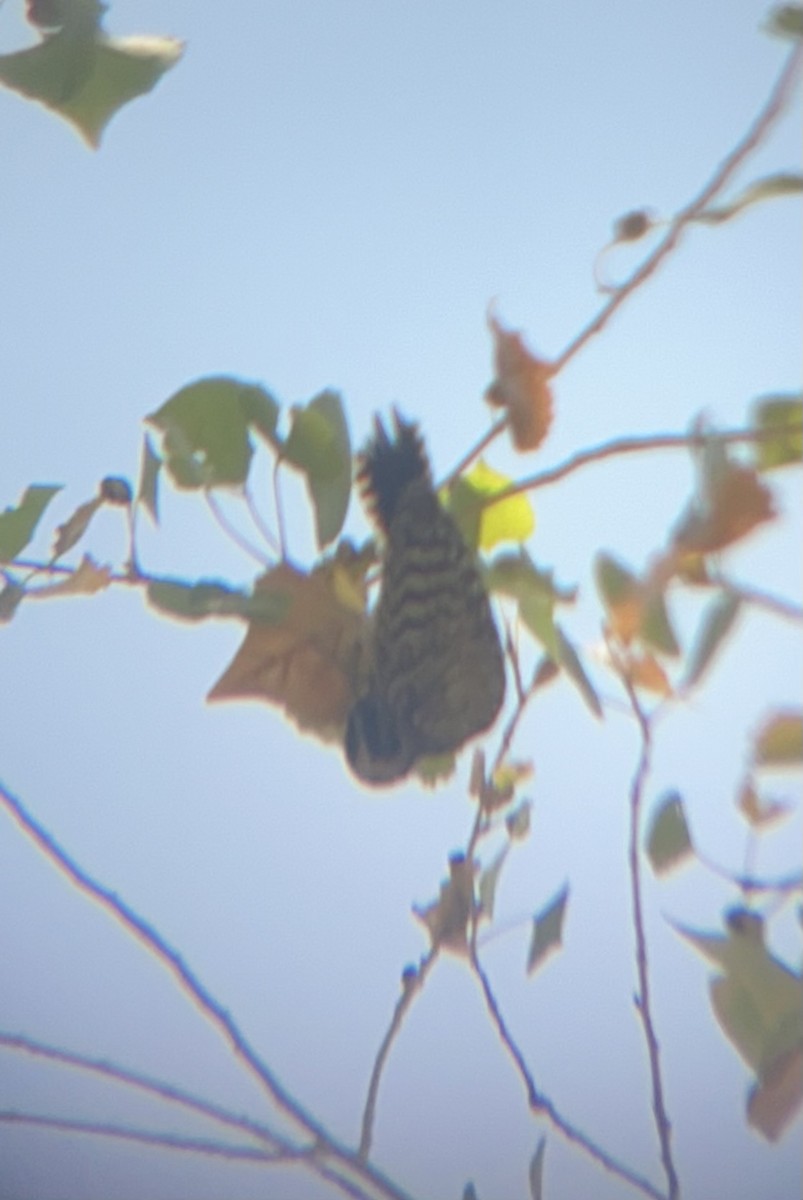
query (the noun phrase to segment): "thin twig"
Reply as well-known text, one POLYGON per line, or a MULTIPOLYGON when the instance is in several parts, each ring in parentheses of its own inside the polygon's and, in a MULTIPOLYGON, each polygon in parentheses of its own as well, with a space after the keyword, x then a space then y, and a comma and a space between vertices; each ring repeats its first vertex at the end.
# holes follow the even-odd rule
POLYGON ((666 234, 653 251, 577 336, 569 344, 552 364, 552 374, 558 374, 591 338, 602 330, 625 300, 649 278, 677 245, 686 229, 725 187, 749 155, 761 142, 787 102, 803 52, 800 47, 795 47, 791 51, 765 103, 748 130, 724 159, 700 192, 673 219, 666 234))
POLYGON ((102 1122, 85 1121, 69 1118, 52 1117, 10 1110, 0 1110, 0 1122, 10 1124, 15 1123, 35 1126, 75 1133, 80 1133, 125 1140, 160 1148, 263 1163, 272 1163, 286 1161, 287 1156, 254 1146, 240 1146, 203 1139, 162 1133, 102 1122))
POLYGON ((299 1149, 262 1124, 243 1116, 231 1113, 219 1106, 192 1095, 177 1087, 108 1062, 69 1052, 20 1035, 11 1034, 0 1031, 0 1045, 11 1050, 17 1050, 70 1067, 100 1075, 131 1087, 142 1090, 162 1100, 173 1103, 261 1140, 272 1149, 287 1154, 298 1154, 299 1149))
POLYGON ((695 855, 702 866, 745 893, 791 893, 803 889, 803 872, 793 872, 784 876, 773 878, 758 877, 752 874, 734 873, 723 867, 703 853, 695 845, 695 855))
POLYGON ((520 1050, 508 1029, 500 1010, 488 978, 480 963, 475 948, 470 953, 471 967, 482 989, 487 1007, 502 1042, 513 1060, 525 1088, 529 1107, 535 1114, 545 1116, 566 1139, 586 1152, 596 1163, 654 1200, 666 1200, 663 1193, 642 1176, 620 1163, 562 1116, 548 1097, 539 1091, 520 1050))
MULTIPOLYGON (((515 482, 486 499, 484 503, 490 505, 517 494, 536 490, 554 483, 590 464, 614 457, 658 450, 688 449, 698 447, 707 442, 722 445, 750 443, 777 438, 780 432, 776 429, 732 429, 701 434, 697 433, 672 433, 637 435, 619 437, 573 454, 561 463, 515 482)), ((803 424, 784 427, 784 431, 791 434, 803 432, 803 424)))
POLYGON ((277 538, 264 519, 257 505, 250 489, 246 486, 244 494, 247 508, 253 522, 258 531, 274 554, 281 557, 281 547, 277 538))
POLYGON ((716 573, 711 575, 711 581, 716 584, 733 597, 763 609, 775 615, 798 623, 803 621, 803 606, 787 599, 779 597, 760 589, 732 581, 720 574, 716 573))
POLYGON ((641 748, 630 791, 630 807, 629 862, 632 906, 639 991, 635 1001, 644 1032, 650 1067, 652 1091, 652 1104, 668 1191, 668 1200, 676 1200, 679 1195, 679 1181, 672 1153, 671 1138, 671 1124, 666 1108, 660 1060, 660 1048, 652 1015, 646 934, 642 907, 639 840, 644 790, 651 766, 652 734, 650 721, 626 672, 622 670, 620 674, 639 728, 641 748))
MULTIPOLYGON (((570 342, 559 356, 550 363, 550 378, 554 378, 585 345, 588 341, 605 327, 613 315, 636 290, 653 275, 678 244, 684 231, 717 196, 725 187, 753 150, 757 148, 786 105, 803 53, 802 47, 793 47, 766 101, 746 133, 726 157, 702 189, 668 224, 668 231, 648 257, 618 289, 589 322, 570 342)), ((444 486, 451 484, 503 431, 508 424, 507 415, 497 420, 455 466, 444 481, 444 486)))
POLYGON ((415 999, 422 989, 426 978, 437 957, 437 950, 434 946, 421 961, 414 975, 404 976, 401 994, 396 1004, 389 1026, 377 1053, 374 1063, 364 1106, 361 1128, 361 1136, 358 1153, 361 1160, 367 1160, 371 1146, 377 1101, 383 1070, 392 1046, 415 999))
POLYGON ((206 489, 204 493, 205 499, 215 519, 223 530, 242 551, 263 565, 267 565, 269 561, 261 550, 256 547, 246 538, 239 531, 229 520, 221 508, 212 490, 206 489))
POLYGON ((359 1159, 357 1154, 339 1142, 286 1090, 248 1042, 234 1020, 198 979, 176 951, 167 944, 155 928, 115 895, 91 878, 57 843, 16 797, 0 783, 0 799, 23 830, 45 855, 76 887, 89 895, 130 933, 144 943, 149 952, 175 977, 183 991, 193 999, 207 1018, 281 1111, 304 1130, 317 1144, 321 1155, 326 1154, 389 1200, 409 1200, 408 1195, 376 1168, 359 1159))

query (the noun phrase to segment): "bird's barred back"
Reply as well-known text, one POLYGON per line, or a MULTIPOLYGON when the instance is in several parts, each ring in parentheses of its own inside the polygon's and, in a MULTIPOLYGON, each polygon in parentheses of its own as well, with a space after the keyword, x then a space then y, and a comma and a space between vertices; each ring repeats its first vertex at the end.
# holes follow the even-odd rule
POLYGON ((472 551, 465 545, 454 519, 441 506, 434 491, 427 456, 416 428, 395 415, 395 439, 390 438, 378 420, 376 435, 362 456, 359 475, 365 501, 385 535, 381 596, 377 605, 371 651, 372 667, 368 693, 356 705, 347 736, 347 749, 352 768, 368 782, 390 782, 405 775, 420 756, 453 751, 492 723, 503 700, 505 680, 503 654, 488 600, 472 551))

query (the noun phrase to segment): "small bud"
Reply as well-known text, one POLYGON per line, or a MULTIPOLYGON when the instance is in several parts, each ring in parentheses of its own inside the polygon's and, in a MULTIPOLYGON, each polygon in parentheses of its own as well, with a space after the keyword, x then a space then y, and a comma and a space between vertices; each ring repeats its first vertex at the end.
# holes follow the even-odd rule
POLYGON ((133 495, 131 487, 127 480, 121 477, 106 477, 101 482, 99 489, 99 494, 102 500, 113 505, 125 506, 131 504, 133 495))

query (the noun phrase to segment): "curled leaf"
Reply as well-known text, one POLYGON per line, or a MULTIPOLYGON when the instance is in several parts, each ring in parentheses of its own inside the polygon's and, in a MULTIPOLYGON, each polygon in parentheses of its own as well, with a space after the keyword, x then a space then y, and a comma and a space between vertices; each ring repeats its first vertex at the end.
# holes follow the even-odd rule
POLYGON ((506 409, 515 448, 522 452, 537 449, 545 439, 553 421, 553 400, 549 380, 551 376, 551 365, 535 356, 525 345, 522 335, 504 328, 491 313, 488 323, 494 343, 495 378, 486 391, 486 398, 492 405, 506 409))

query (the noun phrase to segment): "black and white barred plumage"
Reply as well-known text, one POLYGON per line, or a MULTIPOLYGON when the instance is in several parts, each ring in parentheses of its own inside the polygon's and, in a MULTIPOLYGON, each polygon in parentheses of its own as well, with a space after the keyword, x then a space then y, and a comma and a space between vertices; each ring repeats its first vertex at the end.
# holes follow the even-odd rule
POLYGON ((402 780, 423 756, 451 753, 492 723, 502 703, 505 688, 504 657, 488 599, 472 551, 467 547, 452 516, 441 506, 434 489, 427 455, 417 427, 394 413, 394 430, 390 436, 377 418, 375 433, 362 454, 358 474, 362 495, 384 538, 381 593, 374 615, 368 688, 349 712, 345 749, 353 772, 363 781, 377 786, 402 780))

